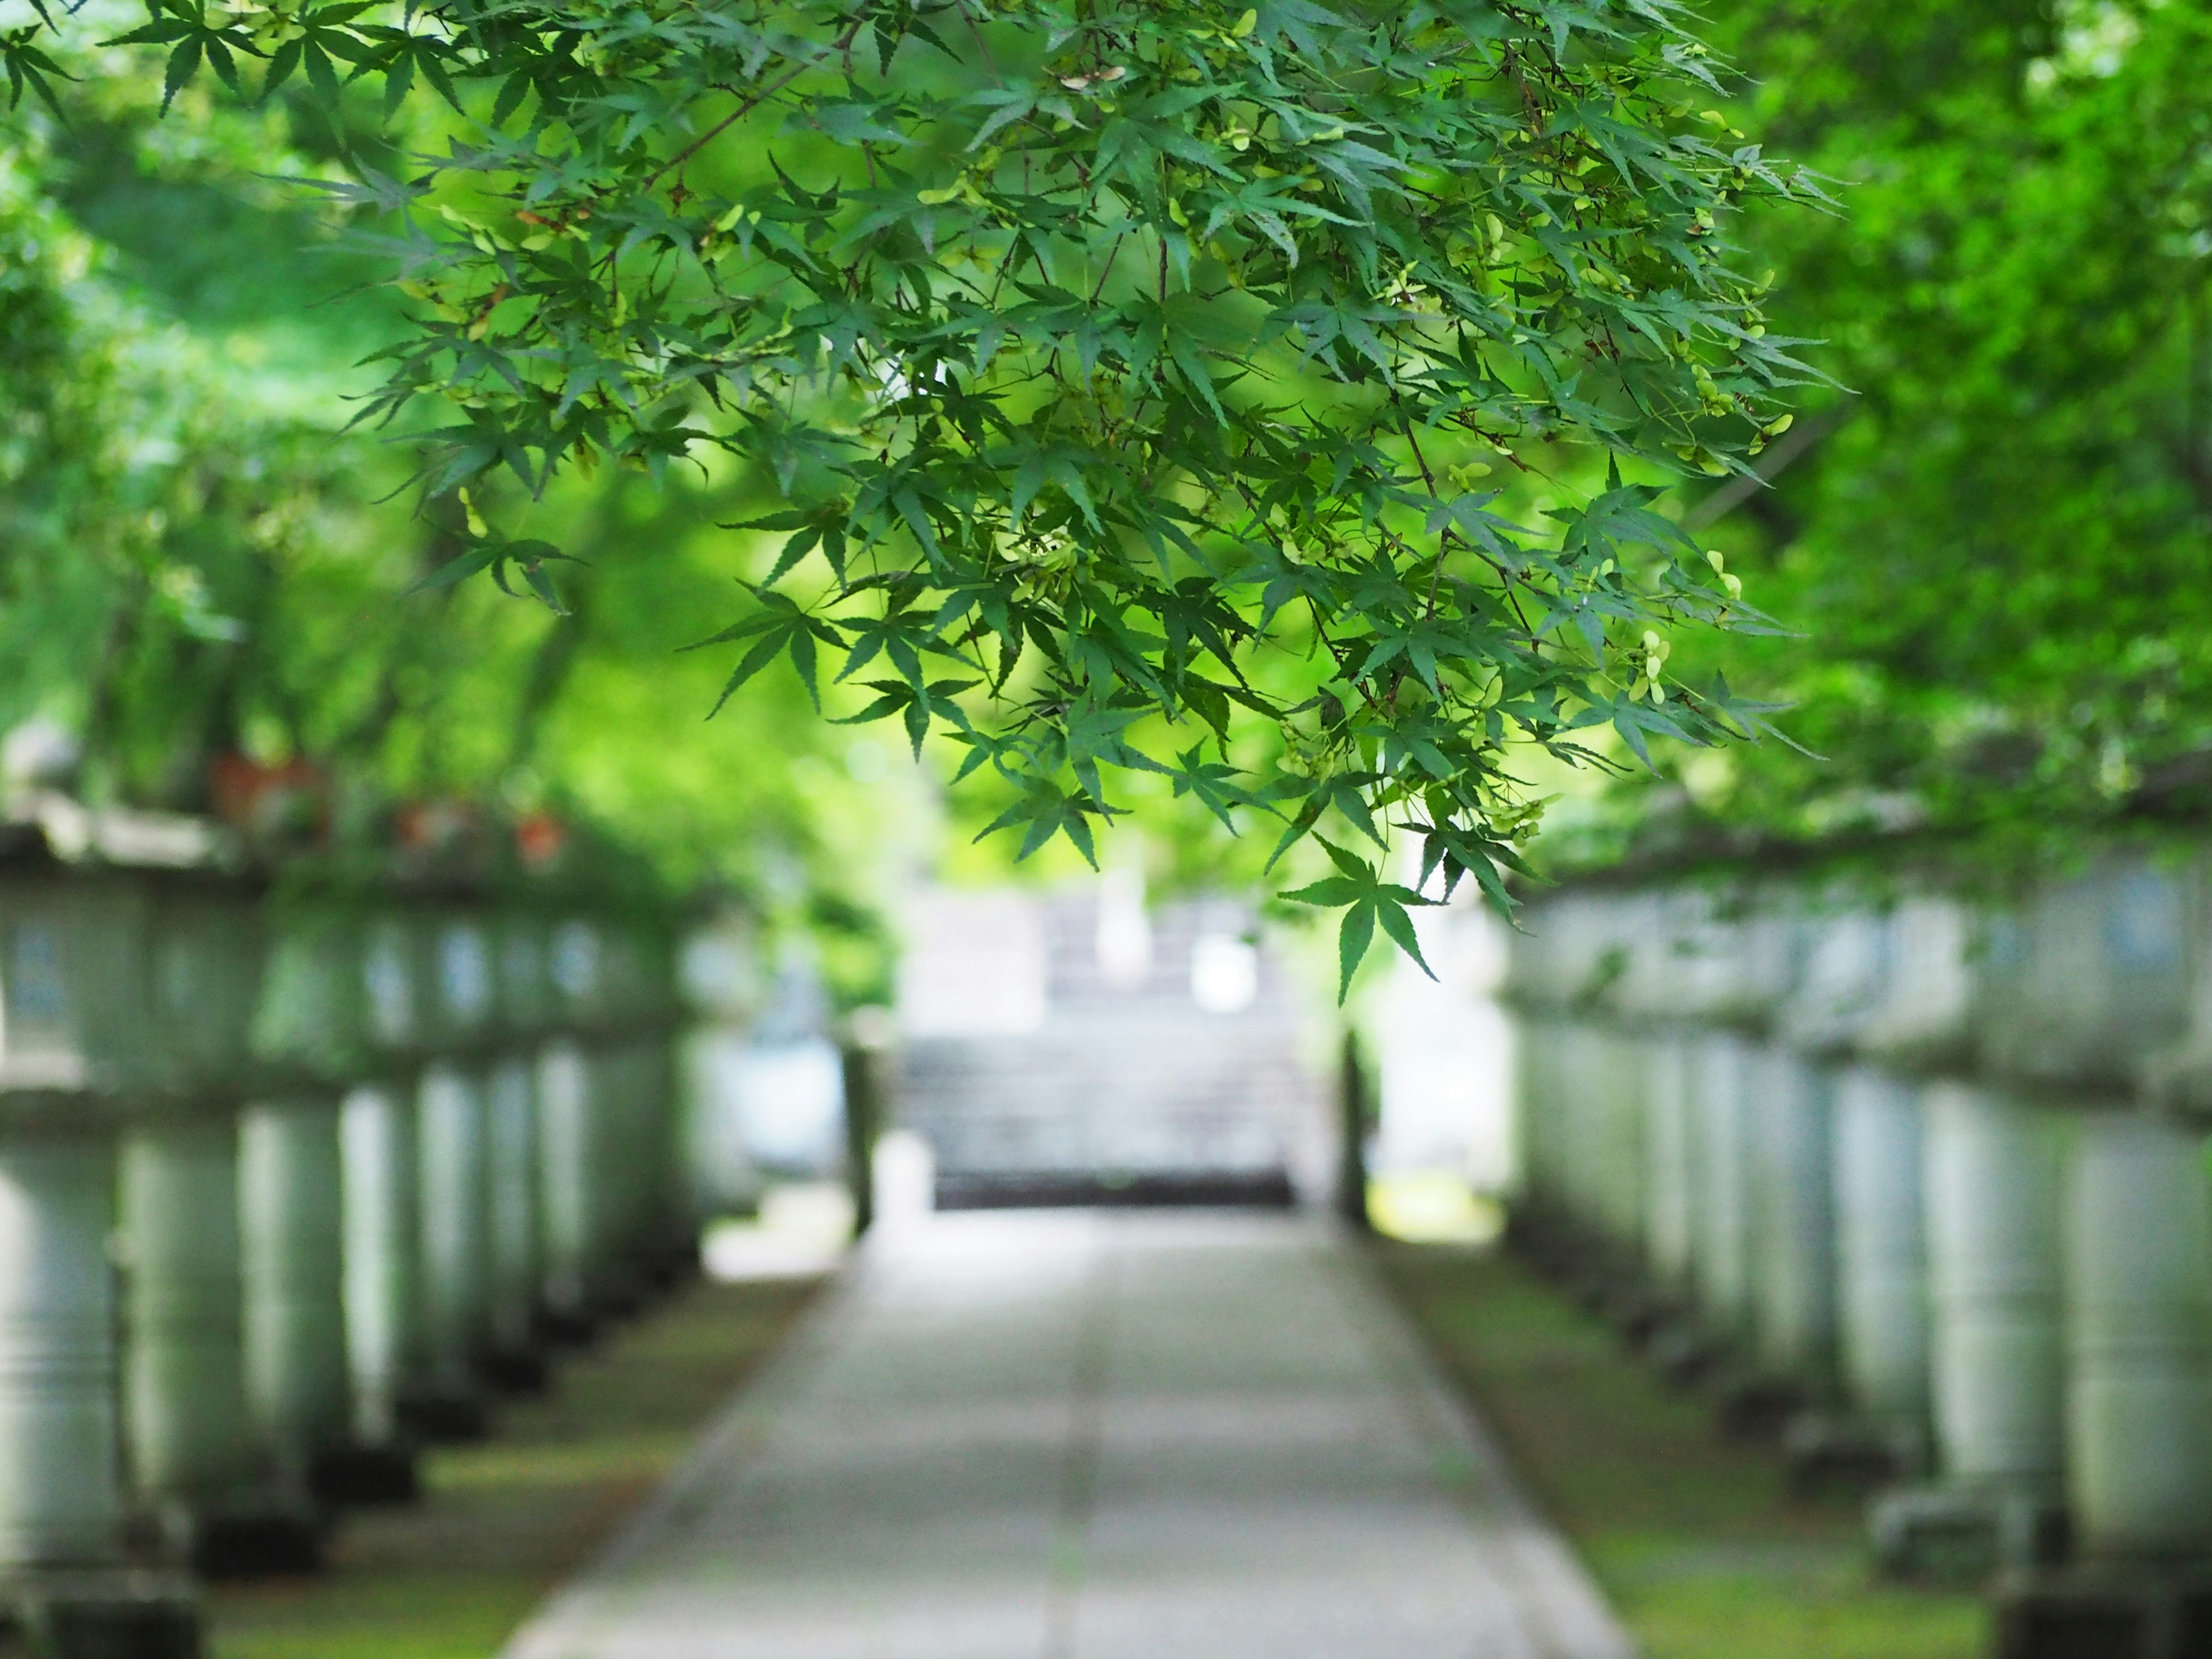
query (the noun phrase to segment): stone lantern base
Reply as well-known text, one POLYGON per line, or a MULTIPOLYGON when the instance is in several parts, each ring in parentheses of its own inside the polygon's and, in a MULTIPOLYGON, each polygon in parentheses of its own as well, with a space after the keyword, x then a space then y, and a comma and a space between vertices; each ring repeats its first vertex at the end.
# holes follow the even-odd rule
POLYGON ((0 1594, 0 1642, 19 1643, 40 1659, 199 1659, 204 1651, 198 1595, 190 1579, 179 1571, 118 1567, 38 1571, 9 1576, 0 1594))
POLYGON ((1799 1380, 1746 1365, 1723 1365, 1707 1381, 1716 1431, 1726 1441, 1750 1443, 1778 1443, 1790 1424, 1808 1408, 1808 1392, 1799 1380))
POLYGON ((536 1346, 509 1346, 494 1348, 481 1358, 478 1368, 488 1383, 503 1395, 530 1395, 544 1392, 550 1382, 550 1364, 543 1349, 536 1346))
POLYGON ((420 1498, 421 1486, 417 1461, 413 1448, 404 1443, 374 1444, 353 1443, 327 1448, 312 1457, 307 1474, 307 1486, 318 1502, 331 1508, 364 1508, 409 1504, 420 1498))
POLYGON ((1853 1412, 1817 1408, 1798 1413, 1784 1429, 1782 1443, 1790 1488, 1798 1496, 1838 1490, 1864 1495, 1926 1468, 1925 1436, 1915 1423, 1882 1419, 1853 1412))
POLYGON ((1686 1314, 1664 1321, 1647 1337, 1641 1352, 1667 1385, 1680 1390, 1700 1387, 1725 1364, 1729 1357, 1727 1345, 1713 1336, 1692 1314, 1686 1314))
POLYGON ((236 1579, 305 1574, 319 1571, 324 1564, 326 1519, 304 1493, 243 1493, 232 1499, 164 1503, 133 1525, 145 1527, 158 1559, 176 1563, 206 1579, 236 1579))
POLYGON ((404 1431, 432 1445, 467 1443, 486 1439, 492 1430, 489 1404, 483 1392, 472 1384, 432 1382, 410 1387, 402 1393, 397 1403, 398 1419, 404 1431))
POLYGON ((585 1349, 595 1343, 601 1334, 604 1322, 590 1310, 580 1304, 539 1308, 533 1316, 533 1333, 540 1342, 553 1349, 585 1349))
POLYGON ((2212 1654, 2212 1565, 2185 1566, 2148 1564, 2084 1562, 2007 1573, 2000 1579, 1996 1591, 1997 1634, 1995 1659, 2069 1659, 2094 1654, 2097 1659, 2194 1659, 2212 1654))
POLYGON ((1870 1541, 1877 1565, 1889 1576, 1905 1580, 1958 1583, 1982 1583, 2000 1570, 2029 1570, 2063 1559, 2069 1545, 2068 1516, 2057 1491, 2029 1482, 1936 1482, 1893 1488, 1875 1497, 1869 1509, 1870 1541))

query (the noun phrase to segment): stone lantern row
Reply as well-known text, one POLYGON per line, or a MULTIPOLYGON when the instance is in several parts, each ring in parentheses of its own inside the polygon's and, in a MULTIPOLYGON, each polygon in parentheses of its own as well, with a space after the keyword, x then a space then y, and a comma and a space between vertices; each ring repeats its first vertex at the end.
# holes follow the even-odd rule
POLYGON ((547 1341, 582 1337, 678 1268, 696 1236, 682 1200, 672 1057, 678 1013, 669 947, 648 922, 406 888, 295 897, 208 864, 88 844, 61 859, 35 826, 0 830, 0 1589, 34 1650, 62 1656, 197 1653, 191 1574, 314 1565, 331 1505, 410 1497, 417 1443, 483 1433, 490 1390, 541 1382, 547 1341))
POLYGON ((1869 1511, 1878 1554, 1897 1572, 1996 1574, 2003 1653, 2018 1659, 2094 1651, 2122 1659, 2179 1653, 2212 1619, 2212 861, 2113 852, 2079 875, 1998 905, 1899 879, 1883 897, 1814 879, 1755 877, 1556 889, 1528 905, 1510 968, 1524 1188, 1515 1223, 1534 1249, 1616 1315, 1658 1363, 1712 1389, 1725 1426, 1778 1431, 1802 1480, 1850 1474, 1878 1486, 1869 1511))

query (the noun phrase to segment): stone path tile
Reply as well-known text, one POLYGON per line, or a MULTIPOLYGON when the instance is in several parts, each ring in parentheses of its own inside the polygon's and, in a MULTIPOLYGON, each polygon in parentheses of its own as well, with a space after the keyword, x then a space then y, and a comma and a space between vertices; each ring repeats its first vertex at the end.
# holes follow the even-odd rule
POLYGON ((954 1215, 879 1241, 605 1555, 515 1637, 504 1659, 1630 1659, 1628 1643, 1562 1542, 1536 1517, 1352 1254, 1318 1221, 1275 1215, 1057 1213, 954 1215))

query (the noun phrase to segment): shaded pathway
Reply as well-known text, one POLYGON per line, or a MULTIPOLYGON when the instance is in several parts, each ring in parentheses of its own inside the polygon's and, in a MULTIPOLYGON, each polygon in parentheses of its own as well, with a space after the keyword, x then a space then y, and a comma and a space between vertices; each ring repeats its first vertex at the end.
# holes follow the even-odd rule
POLYGON ((1268 1216, 1043 1213, 951 1216, 878 1244, 605 1556, 515 1638, 506 1659, 1626 1659, 1629 1647, 1563 1544, 1532 1515, 1354 1259, 1316 1221, 1268 1216))

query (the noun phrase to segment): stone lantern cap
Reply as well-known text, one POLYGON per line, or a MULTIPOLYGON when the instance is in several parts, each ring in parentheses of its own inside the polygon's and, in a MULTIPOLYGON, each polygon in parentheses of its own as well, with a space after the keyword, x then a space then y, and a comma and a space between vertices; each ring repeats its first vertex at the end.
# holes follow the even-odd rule
POLYGON ((2137 1093, 2155 1059, 2184 1045, 2191 1027, 2191 943, 2203 927, 2193 872, 2152 853, 2113 849, 2078 874, 2040 884, 1990 927, 1982 954, 1983 988, 1977 1012, 1978 1054, 1988 1072, 2025 1088, 2124 1097, 2137 1093))
POLYGON ((547 972, 562 1028, 584 1035, 645 1035, 675 1024, 682 1014, 676 991, 674 946, 669 935, 646 917, 610 913, 571 913, 553 921, 547 938, 547 972))
POLYGON ((713 915, 685 934, 678 957, 678 981, 687 1006, 697 1016, 728 1024, 743 1024, 753 1012, 761 997, 757 955, 752 934, 744 915, 726 910, 713 915))
POLYGON ((1792 1048, 1807 1055, 1833 1058, 1850 1053, 1862 1033, 1881 1010, 1893 974, 1893 941, 1890 915, 1846 890, 1809 893, 1798 918, 1798 969, 1789 995, 1779 1004, 1775 1021, 1776 1034, 1792 1048))
POLYGON ((508 905, 492 918, 491 927, 495 975, 497 1029, 502 1039, 528 1040, 548 1032, 555 1023, 556 998, 550 974, 549 925, 545 917, 532 908, 508 905))
POLYGON ((219 826, 179 816, 86 808, 58 797, 35 797, 25 815, 0 822, 0 1097, 13 1116, 110 1117, 186 1109, 196 1104, 234 1103, 252 1086, 254 1062, 250 1036, 262 971, 260 897, 264 887, 219 826))
POLYGON ((1802 919, 1785 889, 1769 884, 1697 881, 1647 884, 1590 880, 1560 889, 1528 904, 1513 945, 1506 1000, 1525 1009, 1574 1017, 1602 1017, 1652 1025, 1703 1024, 1765 1030, 1774 1024, 1797 983, 1803 960, 1802 919))

